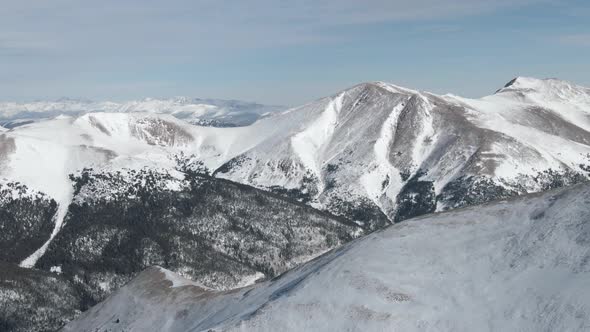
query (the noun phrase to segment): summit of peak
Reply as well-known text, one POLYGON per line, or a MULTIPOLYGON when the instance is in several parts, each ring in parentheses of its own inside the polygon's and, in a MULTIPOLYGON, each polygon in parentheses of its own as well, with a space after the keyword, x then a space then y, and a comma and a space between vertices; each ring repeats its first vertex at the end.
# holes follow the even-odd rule
POLYGON ((386 90, 393 93, 403 93, 408 94, 406 93, 415 94, 419 91, 408 88, 390 83, 382 81, 369 81, 367 82, 363 82, 358 84, 347 90, 358 89, 378 88, 386 90))
POLYGON ((538 89, 544 87, 552 87, 568 85, 569 86, 573 85, 572 83, 556 78, 546 78, 542 79, 531 77, 517 76, 504 85, 504 86, 500 91, 507 89, 538 89))
POLYGON ((556 78, 549 78, 541 79, 530 77, 519 76, 511 80, 500 89, 496 91, 496 93, 511 92, 517 91, 522 93, 525 92, 538 92, 546 94, 551 94, 578 93, 583 93, 587 94, 588 89, 570 82, 556 78))

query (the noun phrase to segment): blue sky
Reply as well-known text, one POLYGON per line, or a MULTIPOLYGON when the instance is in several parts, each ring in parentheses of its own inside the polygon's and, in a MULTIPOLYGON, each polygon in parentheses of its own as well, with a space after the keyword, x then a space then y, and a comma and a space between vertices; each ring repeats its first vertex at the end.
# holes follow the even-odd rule
POLYGON ((16 1, 0 0, 0 100, 56 99, 62 96, 119 100, 153 97, 183 96, 240 99, 274 104, 297 105, 335 92, 360 82, 379 80, 428 91, 476 97, 491 93, 515 76, 556 77, 590 86, 590 0, 417 0, 411 1, 389 0, 317 0, 285 1, 255 0, 245 1, 223 0, 122 1, 42 0, 16 1))

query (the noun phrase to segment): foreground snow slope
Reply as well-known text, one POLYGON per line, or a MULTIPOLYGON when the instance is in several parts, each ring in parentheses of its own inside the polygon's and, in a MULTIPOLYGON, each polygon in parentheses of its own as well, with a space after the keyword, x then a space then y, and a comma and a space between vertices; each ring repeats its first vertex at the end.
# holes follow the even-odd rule
POLYGON ((190 283, 161 268, 148 269, 127 285, 65 327, 65 331, 155 330, 162 331, 205 331, 216 330, 265 331, 345 330, 366 331, 587 331, 590 327, 590 184, 581 184, 574 187, 432 215, 398 224, 367 236, 328 253, 273 280, 230 292, 213 292, 190 283))

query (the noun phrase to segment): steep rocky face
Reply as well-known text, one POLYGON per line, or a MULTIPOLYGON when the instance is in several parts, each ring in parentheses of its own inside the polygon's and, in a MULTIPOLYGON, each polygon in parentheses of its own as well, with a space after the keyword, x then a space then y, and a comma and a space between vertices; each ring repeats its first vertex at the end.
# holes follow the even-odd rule
POLYGON ((338 219, 299 203, 290 202, 277 196, 246 186, 201 175, 171 174, 147 170, 106 173, 86 170, 72 178, 75 186, 74 198, 60 231, 35 267, 44 270, 59 269, 63 276, 82 289, 85 301, 83 309, 94 304, 125 283, 137 273, 149 266, 159 265, 177 272, 207 287, 218 289, 229 289, 250 283, 257 279, 271 278, 323 252, 347 242, 362 233, 359 227, 343 219, 338 219))
POLYGON ((5 263, 0 261, 0 331, 27 332, 40 332, 55 331, 80 314, 80 309, 81 298, 78 291, 69 281, 55 273, 22 268, 14 264, 5 263))

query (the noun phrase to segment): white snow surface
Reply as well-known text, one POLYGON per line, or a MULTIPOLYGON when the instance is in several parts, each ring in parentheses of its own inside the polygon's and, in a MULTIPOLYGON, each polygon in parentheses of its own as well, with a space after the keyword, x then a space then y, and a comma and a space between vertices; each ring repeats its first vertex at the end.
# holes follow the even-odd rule
POLYGON ((398 103, 393 109, 391 113, 385 121, 380 131, 380 134, 375 143, 374 148, 375 159, 366 173, 361 176, 360 181, 370 198, 378 205, 384 204, 380 200, 384 194, 388 201, 393 201, 399 192, 403 184, 400 174, 390 160, 389 156, 391 152, 390 148, 393 142, 396 130, 399 115, 404 107, 404 103, 398 103), (383 187, 382 183, 385 179, 389 179, 387 186, 383 187))
POLYGON ((189 284, 180 291, 161 281, 170 278, 170 274, 150 269, 66 326, 65 331, 124 329, 131 331, 153 330, 164 331, 533 331, 587 331, 590 325, 590 185, 586 183, 565 189, 431 215, 397 224, 349 243, 272 280, 230 292, 210 292, 189 284))
POLYGON ((304 130, 293 136, 291 140, 293 149, 305 167, 313 172, 319 179, 321 176, 321 165, 318 165, 320 154, 325 146, 329 141, 335 130, 335 128, 338 123, 338 114, 342 106, 343 93, 331 100, 325 110, 315 122, 304 128, 304 130))

